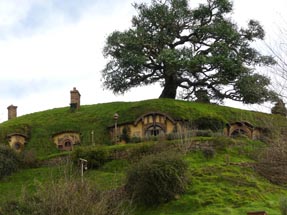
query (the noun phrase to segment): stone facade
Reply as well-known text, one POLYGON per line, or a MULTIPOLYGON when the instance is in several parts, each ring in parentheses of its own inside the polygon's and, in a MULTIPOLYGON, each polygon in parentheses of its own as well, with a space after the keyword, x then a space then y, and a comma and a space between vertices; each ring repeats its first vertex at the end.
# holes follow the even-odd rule
POLYGON ((74 146, 80 144, 80 133, 73 131, 65 131, 67 132, 56 133, 58 134, 53 135, 53 141, 58 149, 66 151, 68 151, 72 150, 74 146))
POLYGON ((79 110, 80 106, 80 98, 81 96, 78 90, 74 87, 73 90, 70 91, 71 98, 70 105, 71 109, 79 110))
POLYGON ((12 119, 17 117, 17 106, 11 105, 7 107, 8 111, 8 120, 12 119))
POLYGON ((9 145, 10 147, 18 152, 21 152, 23 150, 27 140, 27 136, 22 134, 17 133, 13 133, 8 135, 7 134, 9 145))

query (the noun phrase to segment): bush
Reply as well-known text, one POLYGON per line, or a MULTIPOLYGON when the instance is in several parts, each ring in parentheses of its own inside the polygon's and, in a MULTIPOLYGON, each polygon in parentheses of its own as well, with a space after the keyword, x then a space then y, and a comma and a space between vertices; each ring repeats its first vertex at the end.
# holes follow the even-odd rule
POLYGON ((196 130, 195 132, 195 136, 210 137, 214 136, 213 135, 213 132, 212 131, 208 129, 209 130, 196 130))
POLYGON ((13 150, 8 147, 9 146, 0 145, 0 178, 9 175, 17 170, 19 166, 20 161, 19 160, 18 154, 13 150))
POLYGON ((161 153, 161 152, 169 150, 170 146, 171 148, 172 146, 167 144, 164 142, 161 142, 157 143, 145 143, 137 145, 137 146, 130 149, 129 152, 128 160, 132 161, 137 161, 141 159, 142 157, 153 154, 161 153))
POLYGON ((16 214, 27 215, 88 215, 94 214, 99 215, 105 215, 130 214, 131 208, 129 208, 129 203, 124 192, 120 189, 109 191, 100 191, 96 189, 91 184, 86 181, 83 183, 74 179, 70 180, 64 179, 56 181, 52 181, 48 183, 38 185, 35 193, 32 195, 28 193, 23 193, 22 198, 18 201, 7 202, 4 206, 0 215, 12 215, 16 214))
POLYGON ((129 143, 131 141, 130 134, 130 130, 128 126, 125 126, 122 131, 122 133, 120 139, 124 141, 125 143, 129 143))
POLYGON ((192 124, 195 127, 200 130, 207 130, 209 129, 213 131, 217 131, 223 128, 225 124, 223 120, 221 119, 208 116, 204 117, 201 117, 193 121, 192 124))
POLYGON ((138 143, 142 142, 142 139, 140 137, 134 136, 130 139, 131 144, 132 143, 138 143))
POLYGON ((80 157, 81 158, 86 159, 88 162, 88 168, 98 168, 102 166, 107 162, 111 160, 111 157, 109 152, 106 148, 99 146, 95 146, 97 147, 79 147, 75 149, 72 153, 72 158, 74 163, 77 164, 80 157))
POLYGON ((184 192, 186 188, 187 180, 186 172, 187 170, 187 166, 186 164, 179 155, 172 152, 165 152, 163 153, 159 153, 155 155, 150 155, 145 157, 140 161, 132 166, 128 172, 127 175, 126 185, 125 188, 128 194, 134 199, 136 203, 141 204, 148 206, 151 206, 166 202, 175 198, 176 195, 184 192))

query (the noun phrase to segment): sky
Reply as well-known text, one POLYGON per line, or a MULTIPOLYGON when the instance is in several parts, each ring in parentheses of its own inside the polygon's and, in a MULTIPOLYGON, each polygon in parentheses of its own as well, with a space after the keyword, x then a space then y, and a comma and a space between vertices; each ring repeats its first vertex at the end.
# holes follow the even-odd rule
MULTIPOLYGON (((109 34, 116 30, 124 31, 131 26, 131 17, 137 13, 132 6, 135 0, 23 0, 0 0, 0 121, 7 121, 7 107, 13 104, 18 107, 17 112, 18 116, 54 108, 70 106, 70 92, 75 86, 80 92, 82 105, 102 103, 117 101, 134 101, 157 98, 161 92, 160 85, 155 85, 135 88, 123 95, 115 95, 110 91, 102 89, 101 71, 107 62, 102 53, 105 42, 109 34)), ((233 20, 241 26, 246 26, 248 19, 255 19, 261 22, 266 32, 266 39, 273 41, 274 34, 283 19, 287 20, 285 10, 287 3, 282 0, 234 0, 233 20)), ((266 111, 266 106, 245 106, 228 100, 225 105, 262 111, 266 111)), ((204 0, 190 0, 191 5, 197 6, 198 2, 204 0)))

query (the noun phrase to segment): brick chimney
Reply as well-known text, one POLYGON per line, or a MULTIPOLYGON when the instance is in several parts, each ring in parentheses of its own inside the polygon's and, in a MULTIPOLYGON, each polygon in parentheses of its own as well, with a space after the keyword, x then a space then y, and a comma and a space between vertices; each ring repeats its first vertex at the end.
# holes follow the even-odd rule
POLYGON ((16 106, 11 105, 7 107, 8 111, 8 120, 12 119, 17 117, 17 106, 16 106))
POLYGON ((73 89, 73 90, 70 91, 71 96, 70 109, 73 110, 79 110, 80 106, 80 98, 81 96, 79 92, 76 88, 75 86, 73 89))

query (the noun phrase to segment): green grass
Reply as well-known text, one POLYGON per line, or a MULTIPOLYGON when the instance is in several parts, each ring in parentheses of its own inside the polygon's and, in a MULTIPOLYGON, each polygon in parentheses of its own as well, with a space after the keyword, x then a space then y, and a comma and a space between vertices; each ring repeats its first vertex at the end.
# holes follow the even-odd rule
MULTIPOLYGON (((285 187, 273 185, 253 171, 253 169, 246 164, 254 162, 253 156, 260 148, 265 147, 263 143, 246 139, 208 138, 208 141, 225 141, 227 144, 223 147, 216 148, 215 157, 207 159, 204 155, 201 150, 187 153, 184 158, 188 165, 188 171, 189 183, 187 192, 173 201, 154 208, 137 208, 134 214, 141 215, 151 215, 162 214, 185 215, 189 214, 198 215, 219 215, 227 213, 233 215, 245 214, 249 211, 263 210, 267 211, 269 215, 279 215, 279 199, 283 196, 287 196, 287 191, 285 187), (226 156, 229 157, 227 163, 226 156)), ((0 183, 0 202, 17 199, 21 194, 23 188, 28 189, 29 192, 33 192, 38 183, 50 180, 56 180, 61 177, 70 177, 70 165, 66 165, 59 167, 45 167, 23 170, 3 179, 0 183)), ((118 160, 113 160, 107 163, 98 170, 89 170, 84 173, 84 179, 89 181, 99 189, 108 190, 123 186, 125 182, 125 174, 131 163, 123 159, 118 160)), ((126 148, 127 151, 138 145, 134 144, 126 148)), ((120 148, 125 146, 113 146, 110 148, 120 148)), ((79 177, 79 175, 73 175, 71 177, 79 177)), ((207 142, 207 139, 202 140, 207 142)))
MULTIPOLYGON (((175 146, 185 148, 181 143, 190 141, 199 142, 214 142, 215 156, 210 159, 205 158, 200 150, 186 154, 184 158, 188 164, 190 181, 188 187, 187 192, 171 202, 154 208, 138 208, 134 214, 141 215, 185 215, 189 214, 196 215, 211 215, 228 214, 233 215, 246 214, 247 211, 266 210, 269 215, 279 215, 279 199, 283 196, 287 196, 287 192, 285 187, 273 185, 259 175, 250 167, 246 164, 255 162, 254 158, 265 145, 261 142, 253 141, 245 138, 235 139, 220 137, 197 137, 186 140, 172 140, 167 143, 175 146)), ((7 144, 6 134, 18 132, 28 135, 29 139, 25 150, 34 150, 40 160, 48 160, 67 155, 71 153, 58 151, 52 141, 52 135, 57 132, 74 130, 81 133, 82 146, 90 146, 90 132, 94 129, 97 143, 109 147, 110 151, 132 150, 136 147, 139 152, 145 143, 110 146, 109 134, 107 128, 113 125, 113 115, 116 111, 120 116, 118 124, 132 122, 141 115, 153 111, 161 111, 176 119, 182 119, 191 121, 201 117, 209 116, 220 119, 225 122, 248 121, 255 126, 278 130, 287 127, 287 122, 284 117, 220 106, 165 99, 157 99, 137 102, 116 102, 112 103, 82 106, 79 112, 71 113, 68 107, 54 109, 26 115, 0 124, 0 144, 7 144)), ((31 194, 36 188, 37 184, 63 177, 80 177, 72 175, 68 165, 62 166, 44 167, 29 169, 24 169, 8 177, 3 178, 0 182, 0 205, 6 201, 18 199, 23 189, 27 189, 31 194)), ((85 180, 89 180, 98 188, 107 190, 119 187, 124 185, 126 171, 129 167, 130 161, 121 159, 108 162, 98 170, 89 170, 84 173, 85 180)), ((149 145, 155 144, 150 141, 149 145)))
MULTIPOLYGON (((279 215, 279 199, 283 196, 287 196, 287 191, 285 188, 271 184, 266 180, 255 173, 252 168, 242 167, 235 165, 227 165, 225 162, 225 154, 217 154, 213 159, 207 160, 200 152, 188 154, 185 158, 189 165, 190 181, 187 192, 176 200, 158 207, 149 209, 145 208, 139 209, 136 214, 147 215, 165 214, 182 215, 192 214, 193 215, 219 215, 226 214, 236 215, 245 214, 249 211, 267 211, 269 215, 279 215)), ((238 160, 242 162, 251 160, 250 158, 242 156, 244 159, 234 157, 232 161, 238 160)))
POLYGON ((6 177, 0 181, 0 203, 17 199, 21 196, 23 189, 27 189, 29 193, 30 192, 34 192, 33 191, 38 183, 41 183, 51 179, 52 178, 54 178, 59 177, 60 173, 60 168, 56 167, 40 167, 42 168, 23 169, 18 172, 6 177))
POLYGON ((107 128, 114 125, 113 115, 117 112, 119 116, 118 124, 124 123, 133 122, 139 117, 147 112, 158 111, 165 113, 176 119, 180 119, 192 121, 202 117, 213 117, 221 120, 226 123, 237 121, 248 121, 255 126, 264 127, 287 127, 287 123, 284 117, 261 113, 248 111, 211 104, 203 104, 178 100, 164 99, 149 100, 136 102, 118 102, 90 105, 83 105, 78 112, 71 113, 68 107, 58 108, 30 114, 26 115, 4 122, 0 124, 0 144, 7 144, 7 134, 16 132, 25 134, 29 137, 27 145, 25 146, 27 150, 34 149, 39 157, 51 155, 58 152, 52 140, 53 134, 64 131, 76 131, 81 133, 81 139, 82 145, 91 145, 91 131, 94 131, 96 139, 96 144, 102 144, 107 145, 111 144, 109 133, 107 128))

